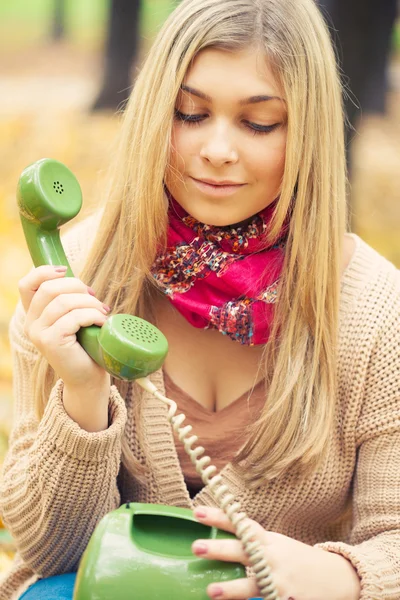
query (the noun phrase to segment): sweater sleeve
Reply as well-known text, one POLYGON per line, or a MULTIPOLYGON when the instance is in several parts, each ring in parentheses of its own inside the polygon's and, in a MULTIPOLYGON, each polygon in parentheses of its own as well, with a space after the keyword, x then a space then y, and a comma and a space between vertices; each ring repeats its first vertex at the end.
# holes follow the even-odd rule
POLYGON ((397 301, 394 312, 395 318, 388 320, 371 357, 365 388, 364 400, 356 431, 357 453, 357 462, 354 483, 353 508, 353 524, 349 543, 335 542, 328 542, 316 545, 320 548, 340 554, 352 563, 361 580, 361 593, 360 600, 398 600, 400 596, 400 302, 397 301))
MULTIPOLYGON (((99 520, 108 512, 119 506, 120 500, 117 481, 121 457, 121 444, 126 421, 126 404, 113 385, 109 400, 109 426, 106 431, 89 433, 80 428, 65 412, 62 401, 63 383, 60 379, 52 390, 41 421, 36 416, 31 375, 38 356, 37 350, 24 333, 25 312, 20 302, 9 325, 13 369, 14 420, 0 483, 0 510, 7 526, 14 537, 18 551, 27 565, 37 574, 44 577, 75 570, 92 533, 99 520)), ((79 275, 79 268, 88 250, 99 216, 71 228, 64 238, 64 246, 74 272, 79 275)))
POLYGON ((63 382, 59 379, 52 391, 43 416, 39 423, 35 413, 30 375, 37 355, 33 346, 23 334, 23 309, 19 304, 10 325, 10 334, 14 372, 14 425, 10 436, 9 447, 4 463, 0 489, 0 509, 5 523, 15 540, 18 551, 25 561, 35 572, 44 577, 75 570, 83 552, 98 521, 107 513, 119 505, 119 495, 117 483, 121 454, 121 443, 126 420, 125 404, 114 385, 111 390, 109 402, 109 428, 103 432, 89 433, 81 429, 65 412, 62 400, 63 382))

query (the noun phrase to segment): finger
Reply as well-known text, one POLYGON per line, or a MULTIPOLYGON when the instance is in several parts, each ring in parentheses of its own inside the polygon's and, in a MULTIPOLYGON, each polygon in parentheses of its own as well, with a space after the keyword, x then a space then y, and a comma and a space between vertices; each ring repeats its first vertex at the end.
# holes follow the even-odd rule
POLYGON ((81 327, 87 327, 93 325, 97 325, 101 327, 107 320, 107 316, 94 309, 75 309, 62 317, 55 323, 51 329, 56 333, 56 337, 60 340, 66 339, 70 336, 75 335, 81 327))
POLYGON ((43 282, 50 279, 64 279, 67 268, 62 266, 45 265, 33 269, 25 276, 19 280, 18 287, 23 307, 26 313, 27 313, 32 300, 35 294, 43 282), (60 272, 56 270, 60 268, 60 272))
POLYGON ((102 314, 106 315, 110 312, 109 308, 97 299, 89 294, 79 294, 72 293, 68 294, 62 294, 53 299, 45 308, 38 320, 42 328, 50 327, 65 314, 75 309, 92 308, 99 310, 102 314))
MULTIPOLYGON (((235 527, 227 515, 220 508, 200 506, 194 509, 194 516, 201 522, 210 526, 214 526, 215 527, 231 533, 236 534, 236 529, 235 527)), ((256 522, 246 517, 245 524, 250 526, 256 536, 264 536, 265 530, 256 522)))
POLYGON ((218 508, 212 507, 199 506, 194 509, 194 516, 201 522, 210 526, 213 526, 228 532, 235 534, 235 528, 229 518, 224 512, 224 511, 218 508))
POLYGON ((199 539, 194 542, 192 546, 192 550, 195 555, 210 560, 218 560, 230 562, 237 562, 247 566, 250 564, 248 557, 244 551, 242 543, 238 540, 227 539, 209 540, 205 540, 199 539))
POLYGON ((45 356, 49 351, 54 350, 62 346, 67 346, 76 343, 76 334, 81 327, 85 327, 93 325, 103 326, 107 320, 107 316, 94 309, 75 309, 60 318, 51 328, 40 328, 40 321, 35 321, 30 332, 30 339, 45 356))
POLYGON ((254 578, 243 578, 222 583, 212 584, 207 587, 207 595, 214 600, 244 600, 256 597, 260 598, 260 594, 254 578))
POLYGON ((84 293, 92 295, 89 290, 91 290, 82 281, 76 278, 69 277, 67 278, 47 280, 40 285, 31 302, 29 310, 28 321, 32 321, 39 318, 48 304, 55 298, 61 294, 78 293, 84 293))

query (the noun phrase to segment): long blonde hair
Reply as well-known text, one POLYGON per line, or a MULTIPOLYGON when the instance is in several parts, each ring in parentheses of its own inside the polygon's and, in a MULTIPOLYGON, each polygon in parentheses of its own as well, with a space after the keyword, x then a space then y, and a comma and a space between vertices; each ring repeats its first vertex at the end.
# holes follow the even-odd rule
MULTIPOLYGON (((186 73, 197 52, 212 47, 234 51, 254 46, 263 50, 284 93, 288 111, 288 131, 285 169, 280 196, 270 235, 273 240, 290 212, 290 230, 272 337, 265 348, 265 374, 267 381, 267 398, 260 418, 251 428, 247 442, 235 460, 237 467, 251 464, 242 472, 250 484, 257 485, 282 475, 290 468, 306 476, 322 462, 335 420, 338 319, 342 246, 345 229, 345 172, 342 97, 340 81, 327 28, 313 0, 183 0, 163 26, 138 77, 124 115, 119 146, 110 175, 109 193, 97 236, 80 278, 95 288, 99 298, 113 307, 113 313, 131 313, 151 320, 151 301, 154 284, 150 271, 156 255, 156 245, 166 240, 167 212, 163 183, 169 157, 175 102, 186 73)), ((54 377, 51 368, 42 358, 36 369, 36 393, 38 410, 42 414, 54 377)), ((141 472, 125 442, 122 461, 135 477, 141 472)), ((114 381, 123 392, 124 384, 114 381)))

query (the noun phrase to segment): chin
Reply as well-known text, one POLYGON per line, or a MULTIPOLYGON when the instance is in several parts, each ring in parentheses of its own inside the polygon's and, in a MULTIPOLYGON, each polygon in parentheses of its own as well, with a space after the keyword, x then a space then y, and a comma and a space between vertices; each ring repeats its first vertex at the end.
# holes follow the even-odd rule
POLYGON ((233 216, 230 210, 231 215, 227 216, 223 214, 223 211, 214 209, 202 210, 197 210, 192 207, 185 206, 182 203, 181 206, 194 218, 198 221, 207 225, 217 227, 226 227, 234 225, 246 225, 254 215, 243 215, 237 214, 233 216))

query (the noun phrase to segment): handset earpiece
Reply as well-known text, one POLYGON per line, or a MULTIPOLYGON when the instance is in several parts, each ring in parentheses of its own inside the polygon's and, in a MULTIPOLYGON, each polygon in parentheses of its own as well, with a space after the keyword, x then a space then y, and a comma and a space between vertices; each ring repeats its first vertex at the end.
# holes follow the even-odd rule
MULTIPOLYGON (((17 195, 21 221, 28 247, 35 267, 47 264, 54 265, 65 265, 68 269, 65 276, 74 276, 61 243, 59 228, 77 215, 82 207, 82 195, 80 186, 76 178, 66 166, 56 160, 42 159, 25 168, 20 177, 17 195)), ((161 367, 168 351, 168 343, 161 331, 143 319, 127 314, 112 315, 102 327, 94 326, 81 328, 77 335, 78 341, 93 360, 116 378, 124 380, 132 380, 145 377, 161 367)))

